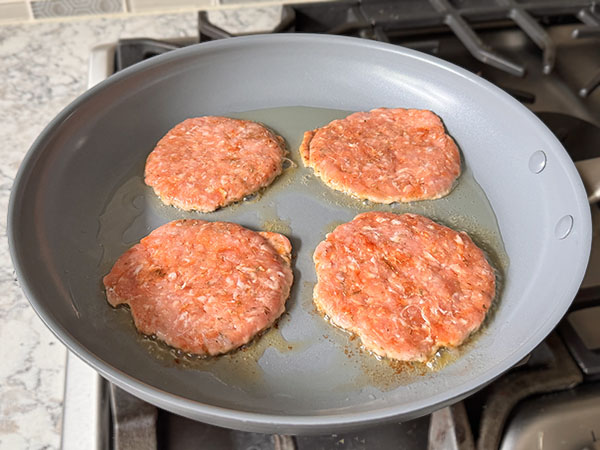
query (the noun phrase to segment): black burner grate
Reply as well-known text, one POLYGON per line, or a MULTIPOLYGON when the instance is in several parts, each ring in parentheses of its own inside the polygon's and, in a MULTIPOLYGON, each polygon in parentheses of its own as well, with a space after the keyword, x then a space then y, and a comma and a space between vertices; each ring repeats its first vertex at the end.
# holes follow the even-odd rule
MULTIPOLYGON (((574 29, 572 39, 600 36, 600 17, 594 3, 588 0, 554 1, 543 0, 531 1, 499 0, 431 0, 427 2, 420 0, 387 1, 383 0, 354 0, 329 3, 311 3, 284 6, 281 21, 273 32, 303 32, 346 35, 396 43, 398 37, 423 33, 431 34, 451 30, 474 57, 483 63, 515 76, 522 77, 527 71, 523 65, 503 55, 482 40, 475 29, 482 27, 489 27, 491 23, 518 26, 542 51, 542 66, 544 74, 549 74, 554 69, 556 57, 556 44, 539 22, 549 23, 558 18, 563 21, 567 18, 582 25, 574 29)), ((211 23, 205 11, 199 13, 199 28, 200 42, 234 36, 211 23)), ((600 83, 600 70, 578 90, 582 97, 588 96, 600 83)), ((407 45, 416 49, 436 54, 436 41, 428 40, 407 45)))
MULTIPOLYGON (((447 34, 450 30, 476 60, 516 77, 523 77, 528 70, 525 66, 491 45, 482 38, 480 31, 491 28, 518 27, 542 52, 540 63, 544 74, 549 74, 554 70, 557 56, 557 44, 543 26, 554 23, 572 23, 577 25, 572 32, 571 39, 600 38, 600 9, 593 0, 528 0, 406 0, 400 1, 378 0, 339 0, 335 2, 297 4, 283 6, 281 20, 272 32, 291 32, 347 35, 398 44, 432 54, 438 54, 439 41, 435 39, 436 34, 447 34)), ((178 47, 153 40, 127 39, 119 42, 115 59, 115 66, 117 71, 155 55, 161 54, 178 47)), ((200 42, 235 36, 212 23, 206 11, 201 11, 198 18, 199 38, 200 42)), ((586 99, 600 84, 600 67, 575 88, 579 96, 586 99)))

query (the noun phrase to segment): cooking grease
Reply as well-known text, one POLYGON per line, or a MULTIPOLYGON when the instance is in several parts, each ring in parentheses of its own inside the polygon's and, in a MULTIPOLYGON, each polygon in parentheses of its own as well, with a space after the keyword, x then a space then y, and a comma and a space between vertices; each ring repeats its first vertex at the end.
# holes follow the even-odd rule
MULTIPOLYGON (((254 230, 279 232, 289 237, 293 247, 294 286, 286 305, 286 312, 278 324, 241 349, 222 356, 203 358, 182 354, 155 340, 139 335, 140 349, 151 353, 162 363, 186 370, 208 371, 227 385, 250 386, 274 382, 281 377, 281 392, 287 389, 283 374, 293 370, 314 378, 314 391, 354 391, 362 387, 385 391, 408 385, 418 377, 443 369, 457 359, 465 356, 493 317, 493 312, 501 298, 503 282, 509 263, 494 212, 470 167, 468 158, 462 158, 462 173, 450 194, 441 199, 385 205, 359 199, 329 188, 302 163, 298 149, 305 131, 311 130, 348 115, 349 111, 293 106, 234 113, 227 116, 261 122, 285 139, 290 161, 271 185, 245 200, 210 213, 186 212, 170 206, 164 206, 148 186, 143 185, 143 161, 131 171, 130 177, 117 187, 100 220, 98 239, 104 250, 99 262, 105 274, 119 255, 153 229, 169 221, 184 218, 234 222, 254 230), (432 360, 426 363, 400 363, 379 358, 361 348, 360 340, 326 322, 312 304, 312 293, 316 280, 312 256, 317 245, 337 226, 353 219, 357 214, 373 210, 380 211, 421 214, 456 230, 465 231, 486 254, 497 275, 497 294, 483 328, 457 349, 441 349, 432 360), (327 377, 319 375, 328 373, 335 375, 327 377)), ((134 327, 130 317, 124 326, 134 327)))

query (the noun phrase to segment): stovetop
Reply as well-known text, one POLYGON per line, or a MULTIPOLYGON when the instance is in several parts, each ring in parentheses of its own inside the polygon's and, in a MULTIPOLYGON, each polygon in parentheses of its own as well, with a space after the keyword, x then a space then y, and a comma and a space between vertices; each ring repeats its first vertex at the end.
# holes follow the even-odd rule
MULTIPOLYGON (((351 433, 293 437, 228 430, 193 421, 156 408, 136 398, 103 380, 91 369, 70 354, 68 363, 63 431, 63 448, 120 449, 124 448, 297 449, 365 449, 378 448, 439 449, 596 448, 600 439, 600 337, 597 326, 600 315, 600 206, 593 204, 593 249, 586 277, 569 313, 553 333, 526 360, 493 383, 464 401, 413 421, 387 424, 351 433), (557 436, 567 443, 562 448, 557 436)), ((326 32, 379 40, 409 47, 432 54, 461 66, 485 78, 505 90, 539 116, 559 138, 573 159, 581 164, 600 156, 600 78, 600 15, 591 1, 435 0, 414 0, 399 2, 379 0, 362 0, 285 6, 275 32, 326 32)), ((212 22, 209 12, 199 12, 199 39, 160 42, 143 39, 126 40, 101 46, 92 51, 90 63, 90 87, 113 73, 138 61, 195 42, 229 37, 233 34, 212 22)))

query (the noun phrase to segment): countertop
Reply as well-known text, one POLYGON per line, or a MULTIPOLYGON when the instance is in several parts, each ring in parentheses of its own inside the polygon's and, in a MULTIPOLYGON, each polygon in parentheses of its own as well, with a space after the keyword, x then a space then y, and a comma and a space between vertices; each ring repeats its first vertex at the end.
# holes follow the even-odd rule
MULTIPOLYGON (((19 24, 0 26, 0 142, 0 207, 2 211, 0 222, 0 345, 0 449, 59 449, 60 440, 66 349, 45 326, 33 310, 19 287, 11 261, 7 238, 7 211, 12 183, 22 160, 34 140, 54 116, 86 89, 89 50, 98 44, 114 42, 119 38, 136 37, 164 38, 197 36, 197 13, 180 14, 93 18, 76 20, 19 24)), ((269 24, 279 13, 278 7, 210 12, 211 18, 222 27, 240 31, 268 29, 269 24)))

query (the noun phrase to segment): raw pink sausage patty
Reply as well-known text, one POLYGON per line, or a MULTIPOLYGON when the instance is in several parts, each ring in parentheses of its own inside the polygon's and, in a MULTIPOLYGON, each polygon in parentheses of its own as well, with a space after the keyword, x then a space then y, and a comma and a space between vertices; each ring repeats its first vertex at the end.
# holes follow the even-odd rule
POLYGON ((151 186, 165 204, 175 206, 184 210, 193 210, 208 212, 237 201, 269 184, 281 173, 283 160, 286 152, 283 138, 276 135, 262 125, 251 121, 211 116, 188 119, 172 128, 158 143, 147 159, 145 170, 145 183, 151 186))
POLYGON ((208 222, 200 220, 177 220, 159 227, 122 255, 117 261, 109 274, 103 279, 109 303, 114 306, 124 303, 129 304, 137 329, 147 335, 155 335, 168 344, 184 351, 201 355, 215 355, 227 352, 249 342, 256 334, 272 325, 283 312, 293 278, 290 263, 291 244, 285 236, 276 233, 252 231, 235 224, 224 222, 208 222))
POLYGON ((370 212, 357 215, 354 220, 339 226, 318 245, 314 254, 318 282, 314 290, 314 303, 336 325, 358 335, 366 348, 379 355, 406 361, 426 361, 441 347, 458 346, 473 332, 479 328, 491 304, 495 291, 495 274, 482 252, 464 232, 458 232, 418 215, 370 212))
POLYGON ((381 203, 404 202, 439 198, 449 193, 460 172, 460 157, 458 149, 452 138, 446 134, 441 119, 431 111, 411 109, 391 109, 381 108, 365 112, 357 112, 343 119, 333 121, 324 127, 305 132, 300 152, 305 165, 314 169, 315 173, 329 186, 357 197, 381 203))

